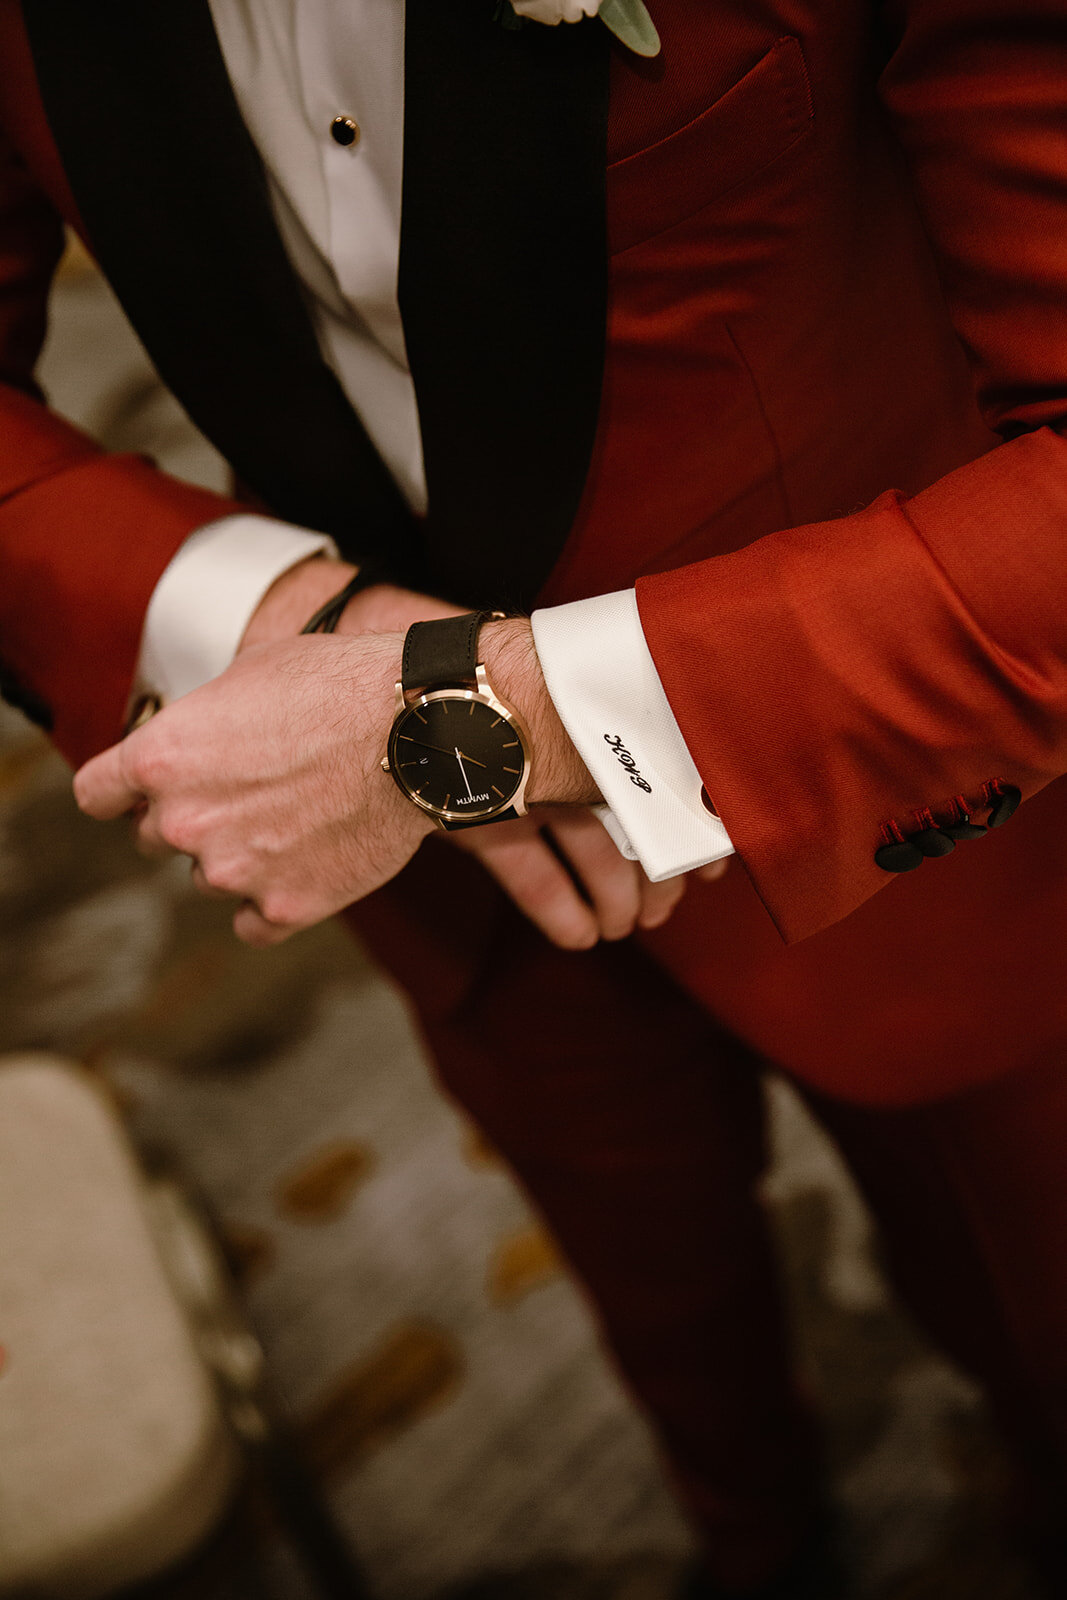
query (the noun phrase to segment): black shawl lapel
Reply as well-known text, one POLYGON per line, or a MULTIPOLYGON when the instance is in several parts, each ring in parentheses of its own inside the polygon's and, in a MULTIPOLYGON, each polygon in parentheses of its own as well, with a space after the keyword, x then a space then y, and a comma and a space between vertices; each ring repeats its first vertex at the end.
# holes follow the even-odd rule
POLYGON ((235 102, 205 0, 22 0, 48 119, 98 258, 164 380, 244 480, 277 514, 333 533, 352 554, 388 553, 398 574, 411 569, 407 558, 414 545, 413 523, 404 502, 320 353, 298 285, 273 221, 262 167, 235 102))
POLYGON ((468 603, 530 604, 562 547, 580 500, 595 432, 603 362, 607 267, 604 198, 609 34, 599 23, 506 30, 492 18, 496 0, 407 0, 404 205, 399 294, 423 432, 430 496, 429 570, 415 554, 412 518, 321 354, 271 214, 263 171, 232 94, 206 0, 22 0, 50 125, 98 258, 163 378, 246 483, 280 515, 332 532, 351 554, 388 553, 396 573, 468 603))
POLYGON ((530 605, 563 546, 581 497, 596 427, 603 367, 606 308, 605 178, 609 31, 597 22, 507 30, 494 20, 495 0, 407 0, 406 111, 400 297, 409 357, 417 392, 428 476, 430 561, 437 587, 468 603, 530 605))

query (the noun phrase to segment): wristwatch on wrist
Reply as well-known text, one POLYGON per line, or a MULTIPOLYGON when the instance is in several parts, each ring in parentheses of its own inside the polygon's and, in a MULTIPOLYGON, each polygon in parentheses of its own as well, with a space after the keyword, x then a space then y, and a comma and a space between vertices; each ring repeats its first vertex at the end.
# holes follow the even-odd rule
POLYGON ((516 712, 497 697, 477 656, 478 633, 485 620, 502 618, 503 613, 484 611, 413 624, 405 637, 401 679, 396 685, 396 713, 382 767, 414 804, 449 831, 525 815, 524 794, 530 770, 529 738, 516 712))

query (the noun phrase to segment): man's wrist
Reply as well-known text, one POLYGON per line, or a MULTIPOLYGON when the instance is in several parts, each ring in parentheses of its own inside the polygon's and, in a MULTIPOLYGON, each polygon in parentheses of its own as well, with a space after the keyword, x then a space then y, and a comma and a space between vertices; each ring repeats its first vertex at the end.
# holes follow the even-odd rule
POLYGON ((566 731, 546 688, 528 619, 512 618, 486 623, 481 630, 478 652, 495 692, 520 715, 529 733, 532 765, 526 792, 527 805, 560 804, 585 805, 600 802, 601 796, 582 759, 566 731))
MULTIPOLYGON (((480 634, 479 656, 498 695, 518 712, 530 734, 532 766, 526 797, 528 804, 593 804, 602 798, 584 763, 565 730, 546 688, 528 619, 510 618, 485 624, 480 634)), ((312 614, 346 584, 357 569, 350 564, 315 555, 284 572, 264 595, 241 641, 240 649, 297 635, 312 614)), ((421 615, 453 613, 454 608, 384 584, 355 597, 337 631, 389 632, 408 624, 413 606, 421 615)))
POLYGON ((239 652, 253 645, 268 643, 299 634, 309 618, 353 577, 357 569, 348 563, 328 558, 317 553, 293 565, 278 577, 263 596, 251 618, 238 647, 239 652))

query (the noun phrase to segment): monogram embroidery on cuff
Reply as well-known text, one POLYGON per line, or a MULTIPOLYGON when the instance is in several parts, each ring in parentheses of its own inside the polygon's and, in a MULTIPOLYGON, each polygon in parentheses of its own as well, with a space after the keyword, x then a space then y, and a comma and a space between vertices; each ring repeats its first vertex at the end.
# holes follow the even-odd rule
POLYGON ((613 751, 621 765, 625 768, 630 780, 635 786, 648 793, 652 792, 651 786, 642 776, 632 755, 625 746, 621 736, 604 733, 603 737, 605 741, 613 751))

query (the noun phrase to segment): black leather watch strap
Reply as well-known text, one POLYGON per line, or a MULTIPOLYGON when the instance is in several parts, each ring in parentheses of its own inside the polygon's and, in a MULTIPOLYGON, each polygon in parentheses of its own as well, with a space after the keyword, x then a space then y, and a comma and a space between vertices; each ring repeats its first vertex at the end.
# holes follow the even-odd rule
POLYGON ((471 820, 455 820, 443 818, 439 818, 441 826, 445 831, 458 831, 485 825, 489 821, 493 822, 515 820, 519 814, 512 805, 506 810, 498 813, 490 818, 481 817, 471 820))
POLYGON ((405 692, 431 685, 450 684, 474 681, 476 673, 478 637, 482 624, 495 613, 485 610, 458 616, 415 623, 407 631, 402 659, 402 686, 405 692))

